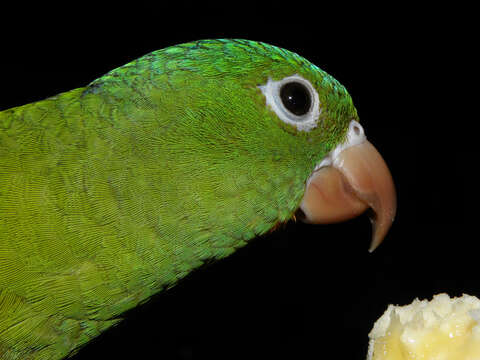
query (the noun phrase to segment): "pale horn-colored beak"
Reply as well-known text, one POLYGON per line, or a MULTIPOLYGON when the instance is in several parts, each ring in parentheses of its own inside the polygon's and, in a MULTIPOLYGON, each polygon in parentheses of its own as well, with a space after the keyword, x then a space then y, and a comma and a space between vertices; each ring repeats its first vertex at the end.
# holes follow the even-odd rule
POLYGON ((372 144, 366 140, 363 129, 359 123, 352 120, 349 126, 346 141, 335 148, 316 168, 308 180, 304 197, 300 207, 304 214, 303 222, 319 224, 333 223, 347 220, 359 215, 369 208, 373 209, 372 224, 372 241, 369 249, 370 253, 381 243, 388 231, 394 219, 396 211, 396 194, 394 184, 389 169, 381 156, 372 144))

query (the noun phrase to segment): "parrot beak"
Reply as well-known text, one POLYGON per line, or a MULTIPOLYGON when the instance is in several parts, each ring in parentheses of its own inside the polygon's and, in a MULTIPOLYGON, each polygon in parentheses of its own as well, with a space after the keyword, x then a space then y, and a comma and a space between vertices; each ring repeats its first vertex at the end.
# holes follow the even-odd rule
POLYGON ((384 160, 372 144, 367 141, 362 128, 358 122, 352 120, 349 126, 346 141, 338 146, 317 166, 307 182, 305 194, 300 207, 304 215, 301 221, 317 224, 324 224, 344 221, 359 215, 369 208, 374 211, 371 217, 372 227, 372 240, 369 251, 371 252, 380 244, 387 233, 394 219, 396 211, 396 193, 391 174, 384 160))

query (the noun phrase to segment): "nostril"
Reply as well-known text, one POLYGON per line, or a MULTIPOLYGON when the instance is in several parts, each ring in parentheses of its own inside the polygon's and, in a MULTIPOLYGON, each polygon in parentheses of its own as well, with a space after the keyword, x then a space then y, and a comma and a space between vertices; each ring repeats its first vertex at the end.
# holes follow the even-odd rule
POLYGON ((364 132, 362 127, 359 123, 354 120, 352 120, 350 124, 350 128, 349 130, 354 137, 362 137, 364 136, 364 132))

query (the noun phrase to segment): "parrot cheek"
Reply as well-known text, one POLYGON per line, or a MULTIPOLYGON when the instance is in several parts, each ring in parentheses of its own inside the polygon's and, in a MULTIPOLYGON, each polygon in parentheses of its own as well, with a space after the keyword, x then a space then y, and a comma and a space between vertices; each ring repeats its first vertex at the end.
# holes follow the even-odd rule
POLYGON ((327 166, 321 167, 313 173, 307 182, 305 194, 300 207, 304 214, 302 221, 309 223, 322 224, 333 223, 347 220, 359 215, 370 207, 373 211, 371 218, 373 228, 372 241, 369 251, 373 251, 382 241, 389 229, 394 219, 396 211, 396 194, 394 184, 388 168, 383 159, 373 145, 365 139, 350 146, 344 146, 338 151, 334 151, 333 157, 327 166))

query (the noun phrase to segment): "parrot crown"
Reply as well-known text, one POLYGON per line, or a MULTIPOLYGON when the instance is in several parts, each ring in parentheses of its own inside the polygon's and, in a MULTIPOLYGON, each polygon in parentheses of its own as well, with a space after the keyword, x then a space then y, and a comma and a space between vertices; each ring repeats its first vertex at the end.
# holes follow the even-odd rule
POLYGON ((224 73, 243 75, 250 73, 258 74, 258 70, 262 70, 266 74, 275 69, 283 68, 284 70, 300 69, 304 72, 321 75, 321 80, 337 91, 347 94, 343 86, 335 79, 307 60, 295 53, 275 46, 260 42, 241 39, 206 39, 177 45, 154 51, 148 54, 109 72, 89 84, 86 91, 95 93, 106 85, 122 85, 131 86, 131 83, 140 80, 139 75, 150 74, 149 80, 154 81, 155 75, 169 74, 177 71, 200 72, 206 76, 217 77, 224 73))

